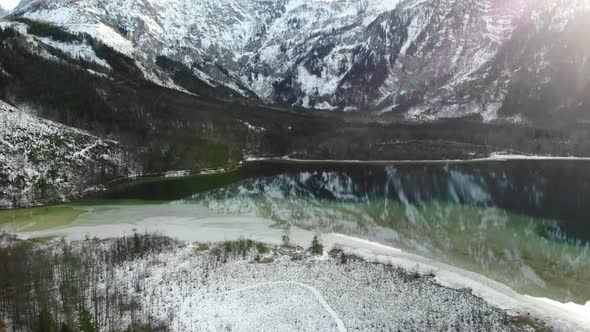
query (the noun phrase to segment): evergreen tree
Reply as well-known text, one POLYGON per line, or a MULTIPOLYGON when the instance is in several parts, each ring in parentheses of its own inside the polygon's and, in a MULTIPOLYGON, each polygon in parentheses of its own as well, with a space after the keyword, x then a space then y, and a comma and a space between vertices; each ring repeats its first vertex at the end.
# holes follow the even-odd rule
POLYGON ((323 246, 320 242, 318 237, 316 234, 313 239, 311 245, 312 246, 308 249, 310 250, 312 254, 317 255, 322 255, 323 253, 323 246))
POLYGON ((96 332, 99 330, 98 329, 95 324, 94 319, 91 313, 85 309, 80 312, 79 319, 79 327, 82 332, 96 332))

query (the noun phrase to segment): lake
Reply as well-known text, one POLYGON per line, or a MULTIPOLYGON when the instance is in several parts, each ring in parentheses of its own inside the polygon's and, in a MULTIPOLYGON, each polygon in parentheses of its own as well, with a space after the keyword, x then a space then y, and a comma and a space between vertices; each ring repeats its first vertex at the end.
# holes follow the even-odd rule
POLYGON ((130 223, 155 217, 207 219, 213 216, 244 217, 272 220, 275 227, 291 225, 318 233, 335 232, 371 240, 479 273, 505 284, 523 294, 582 304, 590 300, 590 161, 540 160, 513 160, 464 163, 427 163, 421 164, 260 161, 247 163, 241 168, 220 174, 196 175, 179 178, 154 178, 120 184, 108 191, 82 201, 57 206, 6 211, 0 211, 0 225, 6 230, 24 233, 50 229, 66 230, 73 225, 98 225, 124 221, 130 223))

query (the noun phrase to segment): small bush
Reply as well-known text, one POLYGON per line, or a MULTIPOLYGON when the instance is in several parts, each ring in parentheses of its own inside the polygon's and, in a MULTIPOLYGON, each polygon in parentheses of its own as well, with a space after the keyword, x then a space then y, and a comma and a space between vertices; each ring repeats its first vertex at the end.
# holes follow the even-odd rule
POLYGON ((311 245, 311 246, 309 249, 312 254, 317 255, 322 255, 323 253, 323 245, 321 244, 319 239, 317 235, 313 238, 311 245))
POLYGON ((256 248, 259 254, 264 254, 269 252, 269 248, 263 243, 256 243, 256 248))
POLYGON ((205 244, 199 243, 197 246, 196 250, 199 252, 201 252, 208 251, 210 248, 208 244, 205 244))

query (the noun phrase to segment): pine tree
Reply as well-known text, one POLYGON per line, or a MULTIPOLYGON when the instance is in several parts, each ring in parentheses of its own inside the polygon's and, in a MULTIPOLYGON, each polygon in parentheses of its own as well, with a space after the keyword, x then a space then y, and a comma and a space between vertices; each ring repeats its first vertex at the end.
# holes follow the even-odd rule
POLYGON ((323 253, 323 246, 320 242, 318 237, 316 234, 313 239, 311 245, 310 249, 309 247, 311 253, 315 255, 322 255, 323 253))
POLYGON ((79 327, 82 332, 97 332, 98 330, 95 324, 94 319, 91 313, 85 309, 80 312, 79 319, 79 327))

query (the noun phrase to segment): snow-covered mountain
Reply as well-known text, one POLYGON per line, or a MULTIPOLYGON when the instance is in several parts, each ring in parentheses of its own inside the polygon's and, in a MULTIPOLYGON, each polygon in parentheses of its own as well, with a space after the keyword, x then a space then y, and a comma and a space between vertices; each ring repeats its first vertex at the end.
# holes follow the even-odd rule
POLYGON ((222 96, 253 98, 267 103, 314 108, 398 113, 408 118, 425 119, 462 117, 477 114, 487 121, 502 118, 518 122, 539 118, 583 117, 590 103, 590 65, 587 60, 590 53, 589 26, 590 0, 227 0, 34 0, 20 5, 13 15, 52 23, 73 32, 86 32, 122 53, 131 56, 143 70, 145 77, 160 84, 199 94, 208 89, 218 89, 222 96))
POLYGON ((1 5, 0 6, 0 18, 1 18, 7 15, 10 11, 5 8, 1 5))

